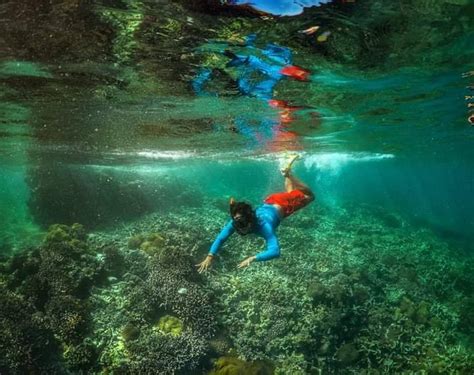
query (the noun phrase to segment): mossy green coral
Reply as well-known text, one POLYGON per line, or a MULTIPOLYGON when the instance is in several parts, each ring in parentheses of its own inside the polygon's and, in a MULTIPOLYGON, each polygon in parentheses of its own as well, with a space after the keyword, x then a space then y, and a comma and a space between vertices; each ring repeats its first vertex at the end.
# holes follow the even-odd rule
POLYGON ((161 317, 156 327, 158 330, 164 333, 168 333, 174 336, 180 336, 183 331, 183 322, 179 319, 176 317, 168 315, 161 317))
POLYGON ((70 226, 59 224, 55 224, 50 226, 46 235, 44 239, 45 244, 67 244, 74 248, 85 248, 86 234, 83 225, 76 223, 70 226))
POLYGON ((164 243, 165 245, 165 240, 163 236, 159 233, 151 233, 147 234, 138 234, 133 236, 129 238, 128 243, 128 247, 131 249, 141 249, 146 253, 151 256, 155 255, 159 255, 163 249, 164 243))
POLYGON ((224 356, 219 358, 215 361, 214 368, 208 375, 271 375, 275 372, 272 364, 268 362, 260 361, 250 362, 246 362, 236 357, 224 356))
POLYGON ((141 243, 140 248, 142 250, 147 253, 147 254, 152 256, 155 255, 160 255, 162 250, 163 250, 163 245, 165 244, 165 240, 160 234, 156 233, 152 233, 147 236, 147 237, 145 241, 141 243))

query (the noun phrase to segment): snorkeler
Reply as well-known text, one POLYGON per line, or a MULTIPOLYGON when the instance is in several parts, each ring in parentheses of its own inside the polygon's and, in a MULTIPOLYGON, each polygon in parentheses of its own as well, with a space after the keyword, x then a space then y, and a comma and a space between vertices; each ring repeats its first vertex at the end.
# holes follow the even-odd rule
MULTIPOLYGON (((211 50, 215 53, 218 52, 230 60, 225 65, 226 69, 233 68, 237 73, 237 77, 236 82, 238 89, 241 94, 268 101, 273 98, 274 87, 285 77, 291 78, 300 81, 309 81, 311 73, 307 70, 292 64, 292 53, 289 48, 269 43, 262 49, 255 47, 256 34, 251 34, 246 37, 243 43, 240 47, 241 53, 235 53, 231 51, 231 45, 221 42, 217 43, 218 48, 215 47, 211 50)), ((200 96, 205 95, 218 96, 222 93, 208 91, 206 85, 212 80, 214 72, 219 70, 212 70, 208 68, 202 68, 192 81, 192 87, 195 93, 200 96)))
POLYGON ((196 265, 199 273, 206 271, 211 264, 215 256, 224 242, 235 232, 241 235, 255 234, 264 238, 266 242, 266 249, 256 255, 247 258, 238 264, 238 268, 248 267, 253 261, 266 261, 280 256, 280 247, 275 232, 282 219, 292 214, 296 211, 304 207, 314 200, 314 195, 310 188, 291 174, 291 166, 298 157, 296 154, 289 162, 286 167, 280 170, 285 179, 285 192, 272 194, 265 199, 263 204, 254 211, 249 203, 241 202, 236 202, 232 197, 230 201, 230 214, 232 219, 227 223, 213 243, 207 256, 202 262, 196 265))
POLYGON ((278 109, 278 117, 263 115, 255 121, 247 114, 243 113, 235 118, 229 130, 244 135, 250 144, 265 147, 271 151, 279 151, 283 149, 289 149, 296 150, 300 148, 296 133, 289 130, 289 126, 296 117, 296 111, 306 111, 315 109, 308 106, 291 106, 287 101, 274 99, 274 88, 282 79, 289 78, 297 81, 310 82, 310 71, 292 64, 292 53, 289 48, 270 43, 261 48, 255 47, 256 34, 250 34, 239 45, 217 41, 200 48, 201 52, 210 50, 214 55, 218 54, 230 60, 225 64, 225 68, 201 68, 192 81, 193 91, 199 96, 221 96, 229 92, 229 88, 237 89, 237 93, 264 101, 272 108, 278 109), (222 83, 226 83, 226 89, 222 90, 222 83), (220 82, 221 86, 217 85, 217 91, 215 86, 220 82))

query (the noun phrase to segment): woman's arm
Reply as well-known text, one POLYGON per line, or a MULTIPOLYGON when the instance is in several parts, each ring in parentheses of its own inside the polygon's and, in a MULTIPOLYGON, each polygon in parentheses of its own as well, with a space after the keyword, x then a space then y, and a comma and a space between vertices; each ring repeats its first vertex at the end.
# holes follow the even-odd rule
POLYGON ((248 257, 238 265, 238 268, 248 267, 254 260, 261 261, 265 261, 270 260, 276 258, 280 256, 280 247, 277 238, 273 229, 269 224, 265 224, 262 230, 262 234, 266 242, 266 249, 255 256, 248 257))
POLYGON ((270 260, 276 258, 280 256, 280 248, 277 237, 273 229, 269 224, 265 224, 263 228, 262 233, 267 245, 265 250, 257 254, 255 258, 258 261, 265 261, 270 260))
POLYGON ((210 255, 215 256, 224 242, 235 232, 235 229, 232 224, 232 220, 230 220, 224 227, 211 246, 209 253, 210 255))
POLYGON ((200 263, 196 264, 199 273, 206 271, 211 264, 214 257, 222 245, 227 239, 231 235, 235 232, 235 230, 232 224, 232 221, 227 223, 213 243, 209 252, 205 259, 200 263))

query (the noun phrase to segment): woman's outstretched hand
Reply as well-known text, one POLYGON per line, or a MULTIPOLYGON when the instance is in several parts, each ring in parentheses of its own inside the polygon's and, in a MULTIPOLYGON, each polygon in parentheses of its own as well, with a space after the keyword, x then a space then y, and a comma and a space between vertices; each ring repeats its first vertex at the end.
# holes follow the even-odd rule
POLYGON ((256 256, 252 256, 250 257, 249 257, 240 263, 238 264, 238 268, 242 268, 247 267, 256 259, 256 256))
POLYGON ((201 273, 207 271, 212 262, 213 258, 213 256, 212 255, 208 255, 201 263, 195 265, 200 268, 198 268, 198 273, 201 273))

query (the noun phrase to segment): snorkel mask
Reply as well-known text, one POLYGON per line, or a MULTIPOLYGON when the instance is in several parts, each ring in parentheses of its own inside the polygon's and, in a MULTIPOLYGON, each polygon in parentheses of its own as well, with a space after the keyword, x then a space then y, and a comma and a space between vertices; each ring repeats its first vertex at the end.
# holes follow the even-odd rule
POLYGON ((231 197, 230 204, 230 212, 232 219, 232 224, 237 233, 241 235, 246 235, 253 232, 254 226, 256 221, 256 217, 254 212, 252 208, 248 203, 242 202, 237 202, 231 197))

